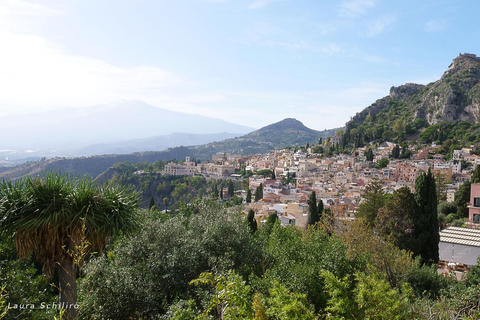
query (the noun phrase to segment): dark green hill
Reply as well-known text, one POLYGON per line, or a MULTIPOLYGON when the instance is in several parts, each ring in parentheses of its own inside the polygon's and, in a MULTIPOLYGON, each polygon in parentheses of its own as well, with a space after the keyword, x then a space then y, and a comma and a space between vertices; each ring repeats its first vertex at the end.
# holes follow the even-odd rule
POLYGON ((0 178, 8 178, 14 180, 27 175, 37 175, 43 171, 53 171, 70 172, 74 175, 86 175, 95 178, 114 164, 121 162, 128 162, 135 164, 142 162, 152 163, 159 160, 168 160, 177 159, 184 160, 186 156, 193 156, 194 152, 188 148, 184 147, 179 147, 160 152, 142 152, 129 154, 113 155, 107 155, 87 157, 69 158, 58 158, 26 163, 9 169, 0 173, 0 178))
POLYGON ((244 136, 202 146, 195 147, 196 155, 197 159, 210 159, 211 155, 217 153, 245 154, 266 153, 271 151, 276 148, 281 149, 286 147, 303 146, 307 144, 317 144, 320 138, 324 139, 335 135, 339 128, 321 131, 312 130, 303 125, 303 123, 293 118, 288 118, 279 122, 272 124, 250 133, 244 136))
MULTIPOLYGON (((288 118, 279 122, 269 125, 246 135, 245 138, 259 141, 270 142, 278 147, 283 147, 297 145, 303 145, 307 143, 318 142, 319 137, 326 137, 324 133, 310 129, 303 125, 303 123, 293 118, 288 118)), ((334 131, 329 133, 333 135, 334 131)))
POLYGON ((473 124, 477 123, 480 118, 480 58, 470 54, 462 54, 453 60, 448 69, 438 81, 425 85, 409 83, 398 87, 392 87, 389 95, 377 101, 357 114, 347 123, 344 137, 346 141, 360 144, 372 141, 378 141, 391 140, 402 141, 414 139, 428 126, 461 121, 473 124))

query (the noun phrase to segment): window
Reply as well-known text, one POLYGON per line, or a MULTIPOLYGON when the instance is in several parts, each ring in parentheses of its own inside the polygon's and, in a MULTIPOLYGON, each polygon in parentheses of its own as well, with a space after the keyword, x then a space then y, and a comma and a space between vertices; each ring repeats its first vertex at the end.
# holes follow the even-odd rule
POLYGON ((473 214, 473 223, 478 223, 476 224, 480 223, 480 214, 473 214))
POLYGON ((480 207, 480 197, 475 197, 474 200, 474 207, 480 207))

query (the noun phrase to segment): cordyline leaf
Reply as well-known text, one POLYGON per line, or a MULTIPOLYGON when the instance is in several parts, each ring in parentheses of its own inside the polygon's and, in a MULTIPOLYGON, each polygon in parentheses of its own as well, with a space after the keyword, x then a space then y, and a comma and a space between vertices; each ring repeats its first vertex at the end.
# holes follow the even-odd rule
POLYGON ((127 234, 131 233, 138 225, 136 213, 138 206, 138 195, 125 188, 118 187, 111 185, 98 185, 89 178, 83 177, 73 177, 68 174, 49 172, 37 177, 28 177, 16 181, 4 180, 0 181, 0 231, 15 236, 16 245, 19 256, 27 256, 33 252, 37 260, 45 263, 45 270, 51 270, 52 262, 59 261, 61 257, 72 253, 65 250, 66 244, 70 241, 77 245, 81 237, 85 237, 85 242, 90 244, 91 248, 101 250, 105 243, 107 237, 116 235, 120 232, 127 234))

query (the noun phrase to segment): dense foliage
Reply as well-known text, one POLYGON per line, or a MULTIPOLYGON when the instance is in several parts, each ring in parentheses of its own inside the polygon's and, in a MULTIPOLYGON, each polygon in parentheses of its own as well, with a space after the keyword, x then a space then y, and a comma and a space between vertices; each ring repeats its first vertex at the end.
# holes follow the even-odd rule
POLYGON ((218 180, 212 179, 208 180, 202 176, 164 176, 160 174, 167 162, 165 161, 157 161, 151 164, 145 163, 132 164, 128 162, 116 163, 103 178, 117 184, 129 186, 136 190, 139 194, 141 199, 140 206, 143 208, 151 208, 153 198, 153 205, 160 210, 168 209, 175 210, 185 203, 189 203, 195 199, 207 196, 223 197, 222 189, 226 189, 225 197, 233 197, 235 190, 241 189, 241 182, 229 180, 218 180), (164 205, 164 199, 168 202, 164 205))
MULTIPOLYGON (((211 197, 180 204, 177 211, 142 210, 139 214, 140 228, 134 233, 117 239, 109 251, 90 260, 80 272, 79 287, 80 319, 359 319, 404 319, 459 318, 475 319, 479 317, 478 294, 480 287, 480 263, 459 283, 451 276, 439 275, 435 266, 421 263, 431 261, 420 252, 418 260, 413 258, 417 241, 415 229, 420 208, 435 208, 429 202, 430 198, 420 196, 424 192, 435 195, 435 184, 426 173, 424 179, 419 183, 417 195, 412 194, 408 188, 402 188, 389 195, 384 194, 377 180, 367 187, 366 201, 362 204, 360 218, 352 222, 336 223, 326 209, 314 227, 303 230, 293 227, 282 227, 275 213, 270 215, 265 224, 257 226, 253 210, 245 218, 240 206, 230 205, 211 197)), ((18 311, 5 309, 6 302, 25 301, 56 300, 46 281, 27 260, 16 260, 11 241, 2 240, 5 254, 0 255, 2 268, 0 275, 7 278, 5 291, 0 294, 0 308, 3 304, 7 319, 18 317, 18 311), (22 287, 22 296, 12 295, 12 290, 22 287), (26 286, 19 286, 20 281, 26 282, 26 286)), ((456 209, 442 205, 437 212, 449 212, 456 209)), ((53 318, 45 311, 38 311, 38 318, 53 318)), ((322 213, 324 204, 318 203, 315 212, 322 213)), ((309 204, 314 208, 315 198, 313 193, 309 204)), ((225 182, 226 195, 229 183, 225 182)))
POLYGON ((374 232, 360 219, 340 233, 340 237, 326 232, 326 219, 321 219, 318 227, 302 230, 292 227, 282 227, 274 220, 254 233, 247 221, 237 213, 238 207, 226 208, 213 200, 202 200, 181 208, 179 214, 170 215, 146 211, 142 213, 142 227, 137 234, 117 242, 113 251, 88 263, 81 283, 81 315, 90 319, 112 318, 153 319, 355 319, 365 318, 376 319, 422 319, 448 312, 466 316, 478 316, 476 289, 480 289, 477 276, 458 283, 437 273, 435 268, 422 265, 408 253, 374 232), (447 306, 439 301, 447 298, 452 300, 447 306), (191 211, 192 205, 199 210, 191 211))

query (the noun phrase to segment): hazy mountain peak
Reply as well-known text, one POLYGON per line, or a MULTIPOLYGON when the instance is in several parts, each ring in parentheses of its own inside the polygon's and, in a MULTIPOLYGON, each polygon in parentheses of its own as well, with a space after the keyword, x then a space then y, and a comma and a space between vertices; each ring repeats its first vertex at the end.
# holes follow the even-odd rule
POLYGON ((311 133, 315 133, 318 132, 307 127, 301 122, 298 120, 294 118, 287 118, 278 122, 271 124, 260 129, 256 131, 252 132, 252 134, 270 131, 294 130, 297 130, 311 133))
POLYGON ((40 113, 4 117, 0 117, 0 128, 4 128, 0 149, 9 149, 20 150, 31 149, 43 154, 66 155, 75 154, 75 150, 91 145, 116 142, 122 140, 141 139, 180 132, 195 134, 217 134, 223 132, 234 134, 245 134, 254 130, 252 128, 209 117, 182 113, 156 107, 141 101, 129 100, 123 100, 117 102, 82 108, 72 108, 40 113))

